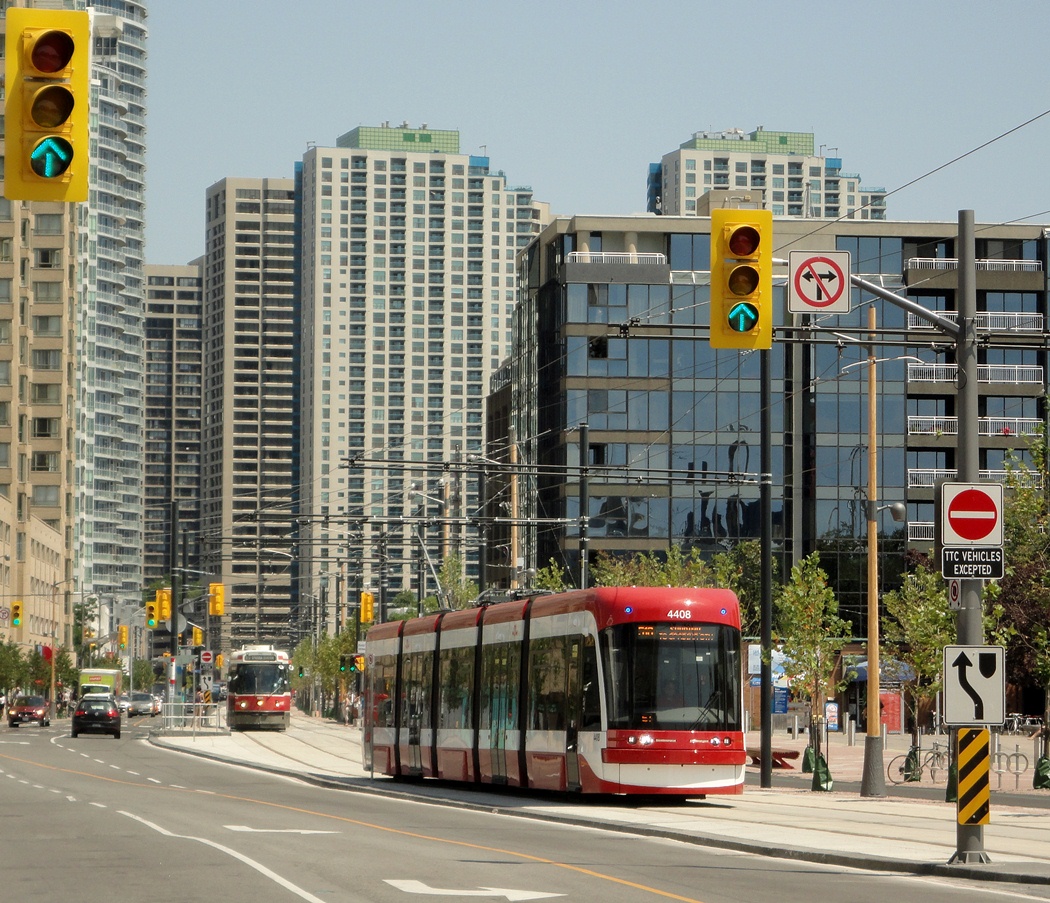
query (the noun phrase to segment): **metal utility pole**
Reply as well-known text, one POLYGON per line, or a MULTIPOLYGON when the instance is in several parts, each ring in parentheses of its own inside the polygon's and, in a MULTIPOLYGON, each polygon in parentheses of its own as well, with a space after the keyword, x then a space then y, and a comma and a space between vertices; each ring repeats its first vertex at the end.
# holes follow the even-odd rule
MULTIPOLYGON (((979 456, 979 411, 976 333, 976 273, 974 215, 972 210, 961 210, 959 214, 957 304, 960 332, 957 348, 958 395, 957 474, 960 483, 976 483, 980 479, 979 456)), ((960 584, 960 608, 957 619, 957 642, 961 645, 983 645, 984 637, 981 598, 982 581, 978 579, 961 579, 960 584)), ((950 862, 989 862, 983 843, 983 826, 957 824, 957 849, 950 862)), ((957 737, 958 728, 952 730, 954 743, 957 737)))
MULTIPOLYGON (((849 277, 851 284, 923 318, 956 342, 957 386, 956 399, 958 426, 956 450, 958 480, 970 483, 979 481, 978 389, 977 374, 976 315, 976 264, 973 210, 959 210, 957 248, 958 270, 957 305, 958 323, 954 323, 908 299, 854 276, 849 277)), ((957 642, 961 645, 981 645, 983 641, 982 607, 980 598, 981 580, 961 579, 960 608, 957 621, 957 642)), ((957 849, 950 862, 980 863, 989 861, 983 846, 983 825, 957 825, 957 849)))
POLYGON ((579 502, 580 512, 579 521, 580 589, 587 589, 589 584, 589 507, 590 503, 589 488, 589 425, 585 423, 580 425, 580 446, 579 450, 580 462, 579 502))
MULTIPOLYGON (((880 679, 879 586, 877 518, 877 446, 876 361, 874 345, 870 345, 868 359, 868 481, 866 510, 868 603, 867 622, 867 670, 866 731, 861 796, 880 797, 886 794, 885 777, 883 766, 883 747, 880 711, 880 679)), ((869 307, 868 322, 871 339, 875 339, 876 315, 874 307, 869 307)))
POLYGON ((771 417, 771 350, 760 350, 760 471, 760 550, 762 562, 761 577, 761 613, 760 718, 760 745, 761 751, 760 786, 767 789, 772 786, 772 530, 772 440, 771 417))

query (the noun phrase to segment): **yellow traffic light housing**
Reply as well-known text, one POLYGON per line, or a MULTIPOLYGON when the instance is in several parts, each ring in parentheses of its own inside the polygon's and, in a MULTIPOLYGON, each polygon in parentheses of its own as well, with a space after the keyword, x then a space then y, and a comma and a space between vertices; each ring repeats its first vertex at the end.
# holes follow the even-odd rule
POLYGON ((71 202, 87 200, 89 160, 89 53, 90 33, 89 16, 86 11, 50 10, 13 7, 7 10, 5 50, 5 147, 4 196, 9 199, 71 202))
POLYGON ((159 606, 157 602, 146 602, 146 627, 149 629, 156 629, 159 623, 159 606))
POLYGON ((172 592, 170 588, 162 588, 157 591, 158 612, 161 620, 171 620, 171 614, 172 592))
POLYGON ((772 212, 765 210, 737 210, 715 209, 711 215, 710 345, 714 349, 770 349, 772 342, 773 299, 772 294, 772 212))
POLYGON ((118 643, 120 649, 126 649, 128 645, 129 633, 128 625, 118 625, 118 643))
POLYGON ((374 593, 367 591, 362 591, 360 595, 360 619, 361 623, 371 623, 374 619, 374 593))
POLYGON ((351 669, 359 673, 364 673, 365 669, 365 661, 366 663, 365 655, 361 654, 354 655, 354 663, 351 669))
POLYGON ((223 583, 211 583, 209 586, 209 614, 212 616, 223 616, 225 607, 225 592, 223 583))
POLYGON ((197 647, 202 646, 204 641, 202 628, 197 627, 192 627, 192 646, 197 647))
POLYGON ((12 627, 21 627, 23 618, 23 603, 20 601, 13 601, 11 609, 11 621, 12 627))

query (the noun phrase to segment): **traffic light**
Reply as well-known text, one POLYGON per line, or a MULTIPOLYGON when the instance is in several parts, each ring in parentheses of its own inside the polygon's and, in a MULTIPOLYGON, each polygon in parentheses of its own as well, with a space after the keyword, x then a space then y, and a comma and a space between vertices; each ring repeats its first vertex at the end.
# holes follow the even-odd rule
POLYGON ((211 583, 209 586, 209 614, 212 616, 224 616, 224 583, 211 583))
POLYGON ((298 670, 298 677, 300 678, 304 677, 304 666, 299 665, 298 670))
POLYGON ((360 595, 360 619, 361 623, 368 623, 374 621, 374 593, 367 591, 362 591, 360 595))
POLYGON ((359 673, 364 673, 365 669, 365 655, 361 654, 358 654, 353 656, 354 660, 352 670, 359 673))
POLYGON ((159 605, 157 601, 146 602, 146 627, 149 629, 154 629, 158 626, 159 620, 159 605))
POLYGON ((739 210, 717 209, 711 212, 711 233, 710 344, 712 348, 751 349, 770 349, 772 342, 772 212, 767 210, 739 210))
POLYGON ((128 645, 129 630, 127 625, 118 625, 118 640, 119 648, 126 649, 128 645))
POLYGON ((197 627, 192 627, 192 646, 197 647, 202 646, 204 641, 202 628, 197 627))
POLYGON ((218 653, 215 658, 215 666, 217 670, 221 669, 224 661, 224 657, 222 653, 218 653))
POLYGON ((31 9, 18 7, 7 10, 5 52, 5 88, 6 92, 4 196, 9 199, 71 202, 87 200, 89 159, 89 14, 85 11, 31 9))
POLYGON ((352 657, 345 654, 341 654, 339 658, 339 671, 342 673, 348 670, 349 661, 352 657))
POLYGON ((22 625, 23 613, 23 603, 20 601, 16 601, 12 603, 11 618, 12 627, 19 627, 22 625))
POLYGON ((157 589, 157 601, 159 606, 158 613, 161 620, 171 620, 171 606, 172 592, 170 588, 157 589))

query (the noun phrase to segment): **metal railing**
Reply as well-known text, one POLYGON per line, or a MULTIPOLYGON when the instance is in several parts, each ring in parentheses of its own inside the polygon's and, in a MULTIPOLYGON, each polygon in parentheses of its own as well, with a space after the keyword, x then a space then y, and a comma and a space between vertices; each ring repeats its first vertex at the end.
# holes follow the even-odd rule
MULTIPOLYGON (((1041 262, 1036 260, 1004 259, 977 259, 976 264, 977 271, 996 272, 1040 272, 1042 268, 1041 262)), ((958 259, 952 258, 908 258, 905 263, 906 269, 941 271, 954 270, 958 268, 958 259)))
POLYGON ((166 702, 162 706, 161 730, 166 732, 191 733, 228 733, 225 707, 223 703, 166 702))
MULTIPOLYGON (((1005 470, 981 470, 979 477, 980 481, 1011 483, 1020 487, 1033 488, 1040 488, 1042 484, 1041 476, 1037 473, 1020 470, 1009 471, 1005 470)), ((953 469, 921 468, 909 468, 908 473, 908 488, 933 488, 939 479, 953 480, 957 479, 957 470, 953 469)))
MULTIPOLYGON (((1043 332, 1043 315, 1038 313, 1012 312, 979 312, 975 319, 975 326, 978 332, 1043 332)), ((908 330, 921 329, 934 330, 934 324, 916 314, 908 313, 908 330)), ((956 323, 958 315, 957 311, 934 311, 942 318, 956 323)))
MULTIPOLYGON (((1044 425, 1044 421, 1033 418, 1000 417, 979 417, 978 428, 979 435, 987 437, 1032 436, 1038 435, 1044 425)), ((908 435, 955 436, 958 432, 958 418, 953 416, 930 416, 908 415, 908 435)))
POLYGON ((666 257, 663 253, 653 252, 635 253, 629 252, 596 252, 574 251, 568 254, 567 262, 573 263, 639 264, 656 265, 662 265, 666 263, 666 257))
MULTIPOLYGON (((978 365, 978 381, 986 383, 1033 384, 1042 384, 1044 369, 1037 365, 986 365, 978 365)), ((953 364, 928 364, 908 363, 907 368, 907 378, 909 382, 955 382, 957 378, 958 366, 953 364)))
POLYGON ((935 524, 932 522, 908 522, 908 540, 915 542, 933 542, 935 538, 935 524))

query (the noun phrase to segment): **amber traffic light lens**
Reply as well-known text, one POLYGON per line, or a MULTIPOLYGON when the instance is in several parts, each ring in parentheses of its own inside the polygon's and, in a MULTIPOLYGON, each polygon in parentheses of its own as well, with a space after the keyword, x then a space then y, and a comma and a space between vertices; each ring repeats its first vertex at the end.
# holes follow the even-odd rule
POLYGON ((733 268, 728 277, 727 284, 733 294, 739 296, 746 296, 755 292, 759 283, 759 274, 756 268, 748 265, 742 265, 733 268))
POLYGON ((67 121, 73 110, 75 102, 72 92, 66 86, 52 85, 41 90, 34 95, 30 113, 33 121, 42 128, 57 128, 67 121))
POLYGON ((752 226, 741 226, 733 231, 728 242, 729 251, 735 256, 742 257, 752 256, 757 252, 760 242, 760 233, 752 226))

